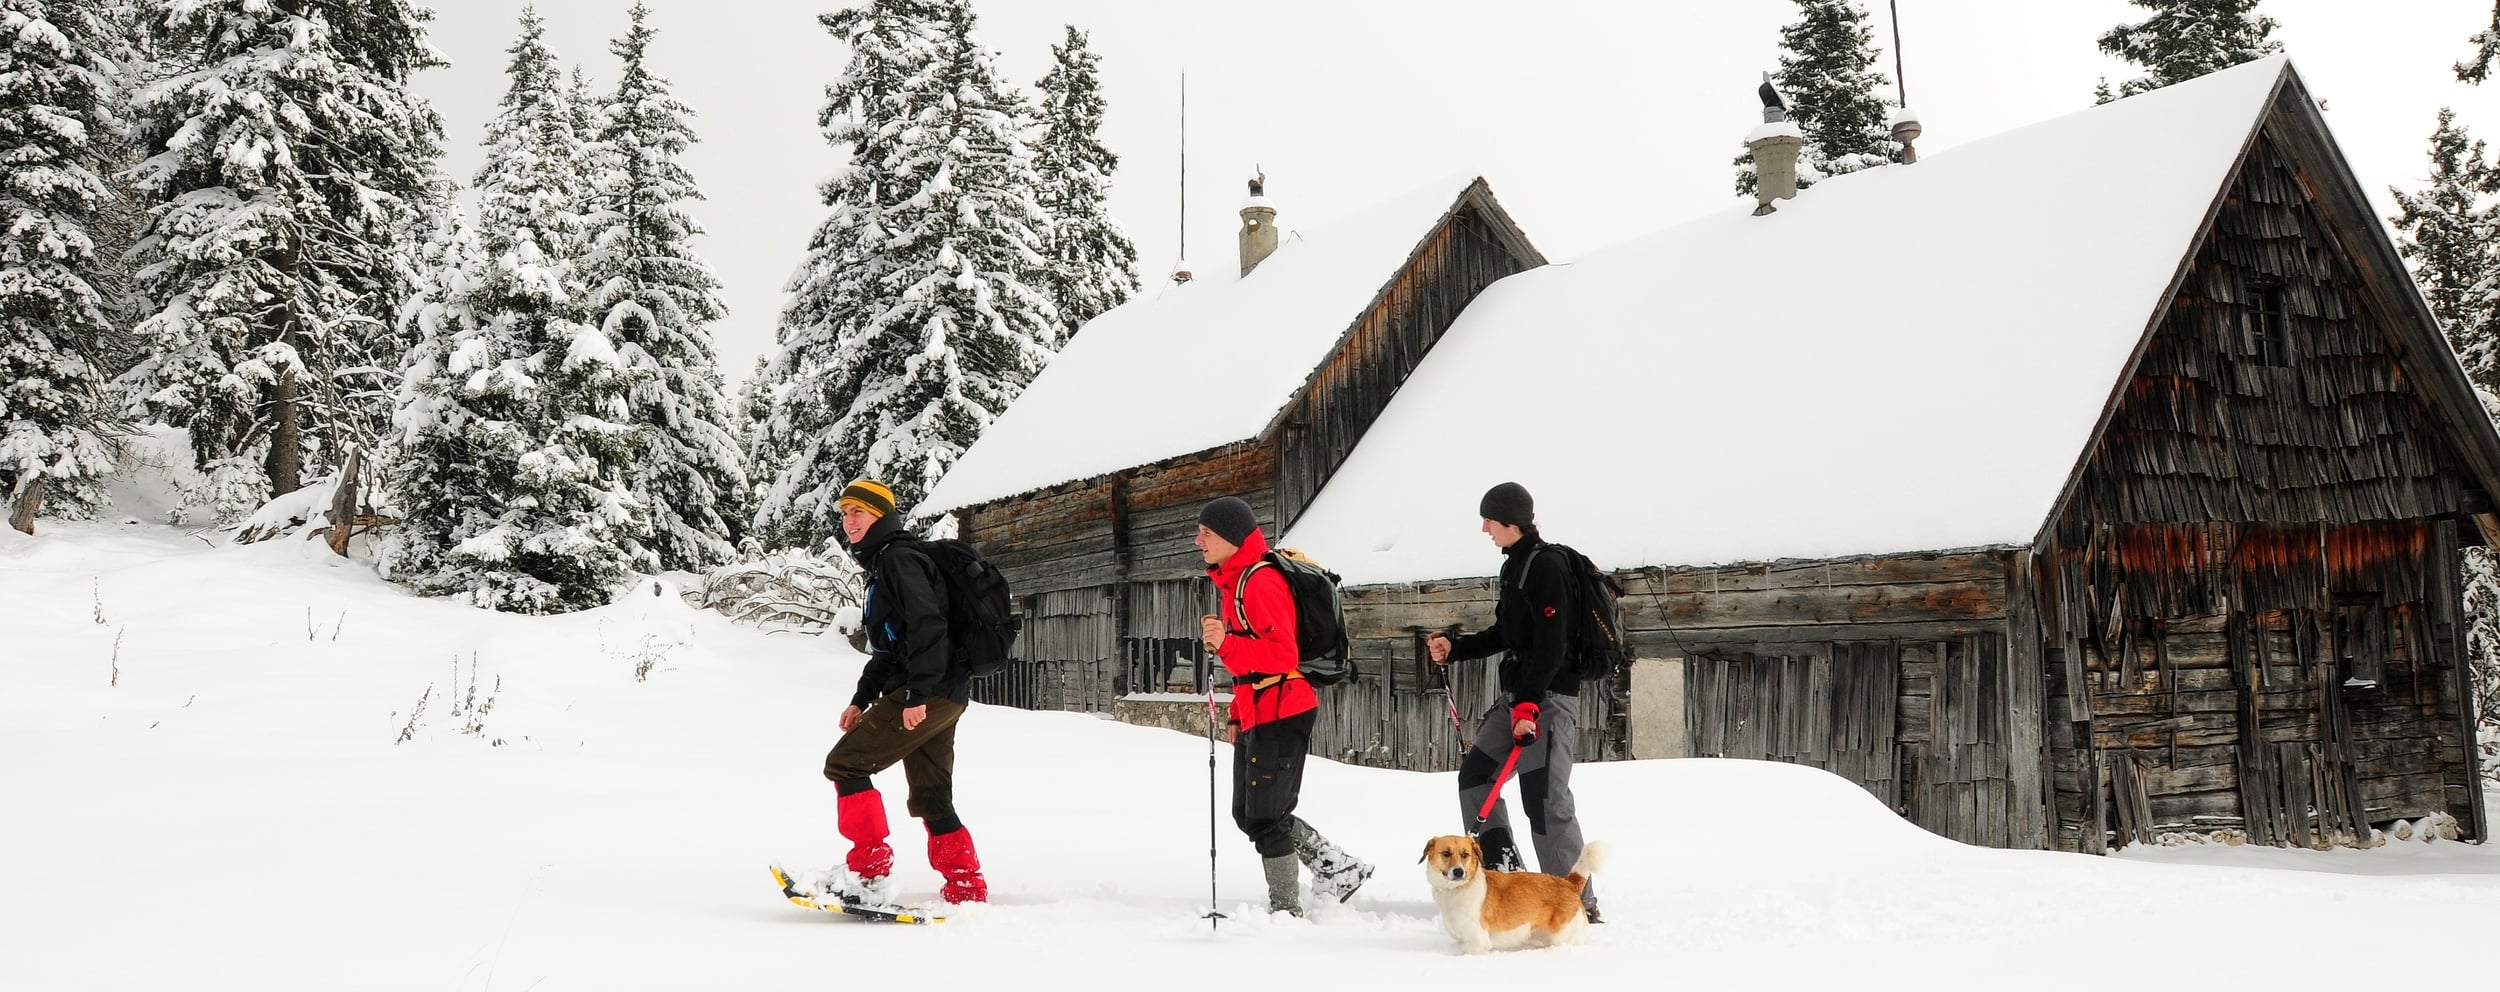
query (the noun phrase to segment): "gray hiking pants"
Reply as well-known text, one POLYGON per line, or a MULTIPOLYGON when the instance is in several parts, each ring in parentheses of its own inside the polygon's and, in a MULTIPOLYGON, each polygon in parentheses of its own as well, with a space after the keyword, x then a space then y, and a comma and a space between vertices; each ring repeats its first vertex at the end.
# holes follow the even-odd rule
MULTIPOLYGON (((1539 870, 1555 876, 1568 876, 1585 846, 1570 785, 1572 746, 1580 731, 1580 704, 1574 695, 1549 695, 1540 707, 1538 739, 1521 749, 1513 774, 1529 819, 1531 841, 1539 870)), ((1459 800, 1463 824, 1476 835, 1492 830, 1511 831, 1507 801, 1497 801, 1480 828, 1475 821, 1513 747, 1509 703, 1497 702, 1482 715, 1471 750, 1463 757, 1459 771, 1459 800)))

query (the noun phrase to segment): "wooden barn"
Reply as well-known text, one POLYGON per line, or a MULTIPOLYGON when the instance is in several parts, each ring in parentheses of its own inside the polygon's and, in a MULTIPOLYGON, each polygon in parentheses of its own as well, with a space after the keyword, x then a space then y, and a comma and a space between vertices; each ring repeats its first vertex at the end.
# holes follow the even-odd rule
POLYGON ((1476 298, 1307 508, 1288 507, 1286 537, 1347 575, 1364 681, 1385 692, 1384 751, 1447 754, 1441 687, 1417 660, 1419 631, 1489 622, 1498 552, 1476 531, 1478 494, 1508 478, 1536 492, 1541 531, 1620 571, 1637 660, 1628 685, 1598 687, 1612 705, 1582 755, 1741 757, 1807 763, 1843 776, 1930 831, 1973 844, 2092 852, 2181 833, 2300 845, 2368 843, 2372 825, 2448 815, 2472 838, 2486 838, 2460 619, 2459 549, 2499 539, 2500 440, 2293 66, 2278 57, 1814 186, 1763 217, 1738 207, 1573 262, 1512 275, 1476 298))
MULTIPOLYGON (((1091 321, 915 511, 953 511, 960 533, 999 563, 1016 593, 1025 623, 1015 666, 975 689, 982 700, 1039 708, 1110 710, 1119 699, 1203 689, 1206 657, 1197 640, 1198 618, 1214 607, 1193 540, 1199 507, 1216 496, 1237 495, 1252 503, 1271 529, 1301 513, 1420 360, 1474 297, 1494 281, 1546 262, 1479 179, 1461 175, 1305 233, 1278 226, 1276 205, 1256 189, 1242 207, 1240 274, 1202 272, 1192 281, 1149 287, 1140 297, 1091 321)), ((1324 741, 1374 740, 1367 731, 1321 735, 1324 741)))

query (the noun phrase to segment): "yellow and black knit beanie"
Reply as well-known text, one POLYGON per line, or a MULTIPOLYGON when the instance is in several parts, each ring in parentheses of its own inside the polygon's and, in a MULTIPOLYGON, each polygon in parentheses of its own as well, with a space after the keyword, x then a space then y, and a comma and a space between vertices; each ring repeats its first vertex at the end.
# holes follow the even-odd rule
POLYGON ((837 500, 837 511, 854 505, 878 518, 891 515, 896 509, 893 493, 888 486, 874 480, 862 479, 847 485, 837 500))

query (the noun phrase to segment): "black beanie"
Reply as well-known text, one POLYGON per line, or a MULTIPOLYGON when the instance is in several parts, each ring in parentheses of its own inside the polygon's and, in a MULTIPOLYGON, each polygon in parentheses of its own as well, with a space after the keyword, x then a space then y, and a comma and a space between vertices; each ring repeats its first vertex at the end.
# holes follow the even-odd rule
POLYGON ((1505 482, 1490 488, 1480 500, 1480 517, 1523 529, 1534 526, 1532 497, 1524 487, 1514 482, 1505 482))
POLYGON ((1210 501, 1201 511, 1197 522, 1234 546, 1242 546, 1249 534, 1258 529, 1258 522, 1252 508, 1244 501, 1236 497, 1227 496, 1210 501))

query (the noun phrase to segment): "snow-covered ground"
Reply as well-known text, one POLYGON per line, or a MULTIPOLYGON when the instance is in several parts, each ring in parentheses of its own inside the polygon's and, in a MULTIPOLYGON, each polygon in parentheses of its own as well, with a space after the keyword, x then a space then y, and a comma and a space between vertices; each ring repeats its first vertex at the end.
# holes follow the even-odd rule
MULTIPOLYGON (((1456 988, 1508 980, 1554 987, 1780 988, 2479 987, 2500 964, 2500 850, 2445 842, 2328 853, 2195 847, 2105 858, 1964 848, 1912 828, 1839 779, 1791 765, 1704 760, 1598 764, 1577 773, 1586 824, 1616 852, 1601 885, 1609 917, 1588 946, 1460 958, 1439 929, 1414 857, 1425 839, 1458 824, 1450 777, 1315 763, 1302 812, 1381 871, 1350 904, 1319 907, 1308 921, 1264 918, 1254 857, 1228 823, 1219 830, 1221 927, 1208 926, 1207 741, 1070 714, 975 707, 960 738, 959 804, 984 853, 995 902, 940 928, 885 927, 791 908, 768 884, 768 861, 822 867, 839 859, 831 787, 817 771, 861 660, 834 638, 759 634, 642 588, 612 607, 554 619, 505 616, 410 597, 315 543, 291 540, 230 549, 157 525, 46 523, 41 536, 0 535, 0 989, 616 989, 1174 987, 1456 988)), ((905 896, 935 894, 896 772, 887 776, 905 896)))

